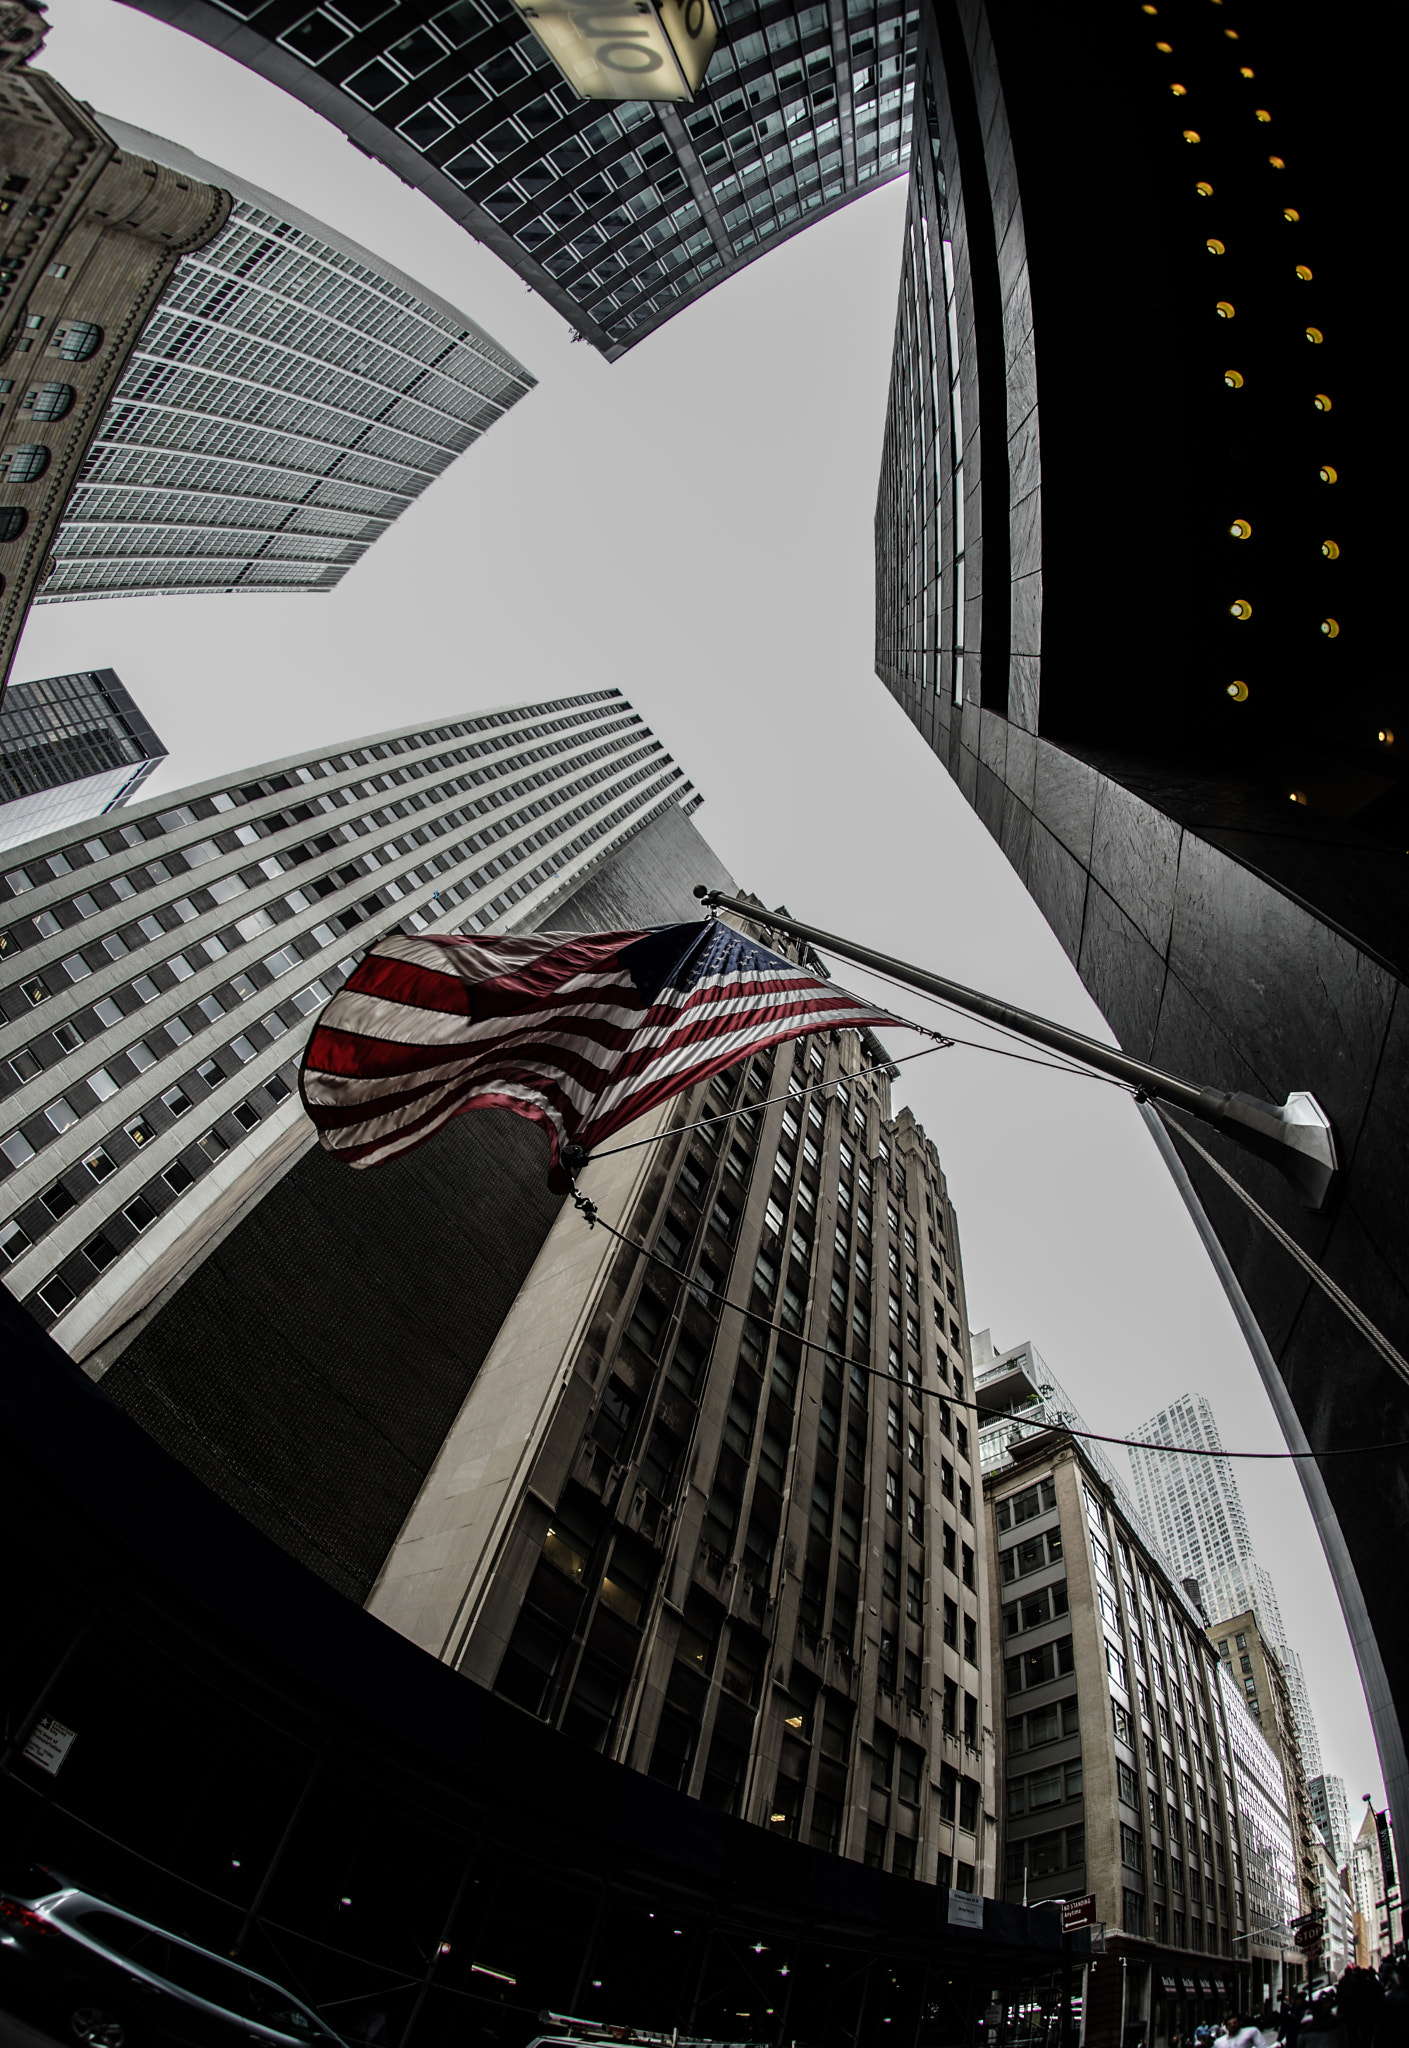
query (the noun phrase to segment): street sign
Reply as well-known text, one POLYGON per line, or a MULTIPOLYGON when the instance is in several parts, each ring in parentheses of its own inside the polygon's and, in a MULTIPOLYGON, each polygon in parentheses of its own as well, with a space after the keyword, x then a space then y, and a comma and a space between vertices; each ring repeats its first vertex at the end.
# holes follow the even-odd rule
POLYGON ((47 1716, 38 1721, 24 1745, 22 1753, 26 1759, 50 1775, 56 1775, 76 1738, 76 1732, 53 1718, 47 1716))
POLYGON ((1094 1926, 1096 1919, 1096 1899, 1094 1894, 1088 1894, 1081 1898, 1067 1899, 1062 1902, 1062 1924, 1064 1934, 1084 1926, 1094 1926))
POLYGON ((1316 1954, 1320 1952, 1325 1917, 1320 1909, 1315 1909, 1293 1921, 1291 1931, 1294 1945, 1305 1953, 1311 1953, 1314 1945, 1316 1954))
POLYGON ((952 1890, 948 1893, 947 1923, 952 1926, 964 1926, 983 1931, 983 1897, 977 1893, 964 1893, 952 1890))

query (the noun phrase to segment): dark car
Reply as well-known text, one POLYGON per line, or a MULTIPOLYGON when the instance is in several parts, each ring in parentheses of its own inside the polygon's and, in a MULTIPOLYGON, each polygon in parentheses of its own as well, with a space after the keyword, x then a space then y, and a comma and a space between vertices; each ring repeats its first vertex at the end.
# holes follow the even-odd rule
POLYGON ((344 2048, 338 2036, 284 1987, 68 1884, 34 1898, 0 1891, 0 2001, 38 2012, 72 2038, 93 2048, 137 2048, 146 2041, 180 2042, 190 2048, 231 2048, 240 2041, 262 2048, 344 2048))

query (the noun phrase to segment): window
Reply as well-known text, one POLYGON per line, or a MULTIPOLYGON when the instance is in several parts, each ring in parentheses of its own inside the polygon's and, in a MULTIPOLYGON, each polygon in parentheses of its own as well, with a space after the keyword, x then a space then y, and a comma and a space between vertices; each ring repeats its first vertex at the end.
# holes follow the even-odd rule
POLYGON ((92 357, 101 345, 104 331, 93 323, 81 321, 69 321, 55 328, 51 342, 51 350, 67 361, 83 361, 92 357))
POLYGON ((883 1552, 883 1597, 893 1601, 899 1601, 899 1591, 900 1554, 896 1548, 886 1545, 883 1552))
POLYGON ((1054 1508, 1056 1504, 1054 1480, 1050 1479, 999 1502, 996 1512, 996 1523, 999 1531, 1005 1531, 1054 1508))
POLYGON ((1010 1692, 1043 1684, 1074 1669, 1072 1637, 1068 1636, 1057 1641, 1007 1658, 1004 1665, 1005 1680, 1010 1692))
POLYGON ((1140 1804, 1136 1778, 1134 1772, 1128 1764, 1118 1758, 1116 1765, 1117 1785, 1119 1798, 1129 1805, 1138 1809, 1140 1804))
POLYGON ((49 450, 41 444, 23 444, 9 447, 0 458, 0 479, 22 484, 37 480, 48 468, 50 459, 49 450))
POLYGON ((1132 1828, 1122 1822, 1120 1826, 1121 1854, 1122 1863, 1127 1867, 1139 1871, 1144 1871, 1144 1850, 1143 1839, 1138 1830, 1132 1828))
POLYGON ((24 508, 16 506, 0 506, 0 543, 9 542, 19 537, 25 530, 28 524, 28 513, 24 508))
POLYGON ((37 422, 52 422, 64 417, 71 409, 76 395, 73 387, 67 383, 46 382, 28 392, 21 406, 37 422))
POLYGON ((906 1578, 906 1609, 908 1618, 917 1623, 922 1622, 924 1613, 923 1598, 923 1582, 921 1573, 913 1567, 907 1567, 906 1578))

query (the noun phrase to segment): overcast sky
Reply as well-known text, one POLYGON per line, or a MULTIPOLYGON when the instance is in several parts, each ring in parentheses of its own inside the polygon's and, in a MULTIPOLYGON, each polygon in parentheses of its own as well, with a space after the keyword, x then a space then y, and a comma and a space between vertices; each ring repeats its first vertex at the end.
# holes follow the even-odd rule
MULTIPOLYGON (((870 196, 769 254, 610 367, 491 254, 299 103, 193 40, 109 0, 54 0, 46 64, 79 98, 199 151, 387 256, 480 322, 541 384, 413 506, 331 595, 102 600, 36 608, 13 669, 16 679, 113 666, 172 750, 150 793, 391 726, 606 684, 624 689, 706 796, 696 821, 742 884, 798 915, 1107 1037, 1103 1022, 1008 864, 874 675, 872 524, 899 273, 904 184, 870 196)), ((1186 1390, 1209 1396, 1230 1449, 1282 1447, 1249 1353, 1135 1108, 1108 1086, 956 1048, 904 1067, 896 1099, 908 1100, 938 1145, 960 1219, 970 1318, 1002 1347, 1032 1340, 1097 1431, 1127 1432, 1186 1390)), ((1344 1775, 1350 1804, 1383 1788, 1345 1629, 1291 1464, 1239 1466, 1250 1525, 1305 1668, 1328 1770, 1344 1775)))

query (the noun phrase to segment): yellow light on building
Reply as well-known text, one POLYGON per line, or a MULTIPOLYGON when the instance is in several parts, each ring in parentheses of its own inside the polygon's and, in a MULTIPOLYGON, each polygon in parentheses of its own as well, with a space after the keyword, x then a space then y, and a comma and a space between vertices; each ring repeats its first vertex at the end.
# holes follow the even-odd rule
POLYGON ((591 0, 533 0, 516 8, 568 82, 587 100, 687 101, 693 97, 703 80, 716 43, 717 25, 708 0, 623 0, 623 4, 591 4, 591 0))

